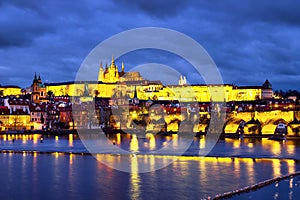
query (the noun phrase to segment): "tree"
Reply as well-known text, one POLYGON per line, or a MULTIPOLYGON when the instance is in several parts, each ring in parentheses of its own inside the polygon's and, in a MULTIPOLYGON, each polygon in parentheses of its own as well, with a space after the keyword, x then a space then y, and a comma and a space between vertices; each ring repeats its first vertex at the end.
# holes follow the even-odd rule
POLYGON ((97 96, 101 93, 97 90, 94 90, 95 97, 99 97, 97 96))
POLYGON ((54 91, 49 90, 47 93, 48 96, 51 97, 52 97, 54 93, 52 92, 54 91))

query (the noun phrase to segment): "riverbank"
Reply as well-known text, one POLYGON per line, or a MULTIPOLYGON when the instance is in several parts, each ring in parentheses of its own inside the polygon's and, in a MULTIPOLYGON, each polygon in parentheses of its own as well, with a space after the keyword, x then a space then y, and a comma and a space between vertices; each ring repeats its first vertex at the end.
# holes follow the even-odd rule
MULTIPOLYGON (((142 130, 138 130, 132 129, 128 130, 114 129, 82 129, 78 130, 76 129, 72 130, 66 129, 59 129, 57 130, 51 130, 47 131, 39 130, 10 130, 2 131, 1 130, 0 135, 26 135, 31 134, 52 135, 67 135, 72 134, 76 135, 81 134, 96 134, 103 133, 111 135, 122 134, 128 134, 132 135, 135 134, 139 136, 145 135, 147 134, 142 130)), ((242 135, 235 133, 222 133, 218 139, 223 140, 227 138, 236 139, 251 138, 255 139, 256 138, 269 138, 275 135, 273 134, 246 134, 242 135)), ((177 132, 170 131, 168 132, 159 132, 152 135, 168 136, 177 135, 177 132)), ((191 133, 187 132, 184 132, 180 134, 192 134, 196 137, 201 137, 206 136, 206 133, 202 132, 197 133, 195 132, 191 133)), ((288 140, 298 140, 300 139, 300 135, 298 136, 290 135, 286 135, 285 139, 288 140)), ((152 132, 148 132, 146 133, 151 133, 152 132)))

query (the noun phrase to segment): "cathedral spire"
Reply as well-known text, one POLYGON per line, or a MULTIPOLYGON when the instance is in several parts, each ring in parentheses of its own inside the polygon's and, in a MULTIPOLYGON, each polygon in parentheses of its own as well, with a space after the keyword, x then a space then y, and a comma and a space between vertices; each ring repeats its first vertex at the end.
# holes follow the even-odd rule
POLYGON ((112 58, 111 65, 114 66, 115 66, 115 62, 114 57, 112 54, 112 58))
POLYGON ((122 72, 124 72, 124 67, 125 69, 124 65, 124 62, 122 62, 122 72))
POLYGON ((134 96, 133 98, 137 98, 137 92, 136 87, 135 85, 134 96))
POLYGON ((37 76, 35 71, 34 80, 33 78, 33 83, 36 83, 37 81, 37 76))

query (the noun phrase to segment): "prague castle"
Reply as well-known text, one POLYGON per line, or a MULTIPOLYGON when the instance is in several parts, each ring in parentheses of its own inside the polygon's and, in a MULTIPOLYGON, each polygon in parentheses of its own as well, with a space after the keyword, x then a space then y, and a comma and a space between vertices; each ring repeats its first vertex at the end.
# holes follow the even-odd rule
MULTIPOLYGON (((195 101, 202 102, 221 101, 219 102, 240 101, 249 101, 272 98, 273 94, 272 87, 268 80, 261 86, 237 86, 229 84, 219 85, 187 85, 186 77, 180 76, 179 79, 178 85, 164 85, 159 81, 152 81, 143 79, 139 72, 125 72, 125 67, 123 62, 121 65, 121 71, 116 64, 113 57, 110 65, 104 68, 101 63, 99 67, 98 82, 93 81, 76 83, 74 81, 57 83, 47 83, 43 84, 40 76, 34 76, 33 83, 31 86, 32 101, 38 103, 46 100, 48 94, 52 94, 55 96, 95 96, 105 98, 110 98, 117 95, 118 96, 132 98, 136 88, 137 96, 140 100, 178 100, 184 102, 195 101), (210 94, 214 92, 214 96, 210 94)), ((21 88, 13 86, 14 87, 0 87, 0 96, 19 95, 22 93, 21 88)))
POLYGON ((121 65, 121 71, 116 64, 114 58, 112 58, 111 64, 105 68, 100 63, 98 78, 98 82, 78 83, 71 82, 57 83, 50 83, 46 84, 46 92, 51 91, 56 96, 82 96, 88 93, 89 96, 94 96, 106 98, 110 98, 116 94, 132 98, 134 94, 135 86, 137 91, 137 97, 142 100, 156 99, 159 100, 179 100, 183 102, 196 101, 200 102, 221 101, 248 101, 272 98, 273 94, 271 85, 268 80, 261 86, 237 86, 228 84, 222 85, 187 85, 186 77, 180 76, 178 85, 164 85, 159 81, 152 81, 143 79, 139 72, 125 72, 125 67, 123 62, 121 65), (215 92, 214 99, 210 93, 215 92))

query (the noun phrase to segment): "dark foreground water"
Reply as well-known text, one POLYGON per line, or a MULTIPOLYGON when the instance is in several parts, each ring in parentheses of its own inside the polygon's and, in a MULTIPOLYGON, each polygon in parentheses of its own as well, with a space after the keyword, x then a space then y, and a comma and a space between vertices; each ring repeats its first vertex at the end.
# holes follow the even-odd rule
MULTIPOLYGON (((29 136, 7 136, 1 136, 0 145, 1 151, 0 155, 0 199, 200 199, 241 188, 268 179, 295 172, 300 170, 300 154, 298 141, 277 142, 264 139, 230 139, 219 142, 209 154, 210 157, 202 157, 196 156, 205 143, 202 139, 194 139, 193 144, 186 154, 195 156, 180 156, 168 166, 146 173, 129 173, 116 170, 105 165, 100 161, 107 161, 118 163, 125 156, 129 158, 128 170, 134 171, 141 165, 146 164, 154 167, 157 163, 169 162, 170 156, 154 155, 119 155, 103 154, 97 155, 97 159, 90 155, 81 153, 87 151, 77 136, 44 137, 41 141, 41 135, 29 136)), ((292 181, 288 180, 274 184, 253 192, 234 197, 238 199, 262 199, 299 199, 299 177, 295 177, 292 181)), ((143 145, 148 146, 150 145, 144 141, 142 146, 137 146, 133 148, 137 153, 143 149, 143 145)), ((155 138, 155 145, 166 142, 160 138, 155 138)), ((132 148, 129 143, 128 149, 132 148)))
POLYGON ((283 180, 278 182, 262 188, 253 192, 245 193, 238 195, 235 196, 231 199, 287 199, 285 200, 299 199, 300 195, 300 176, 298 176, 283 180))

